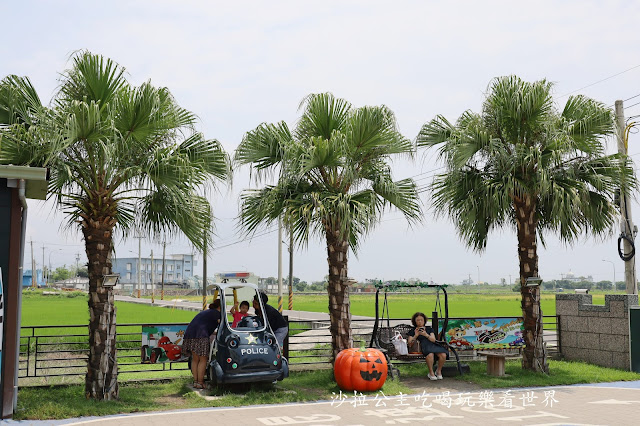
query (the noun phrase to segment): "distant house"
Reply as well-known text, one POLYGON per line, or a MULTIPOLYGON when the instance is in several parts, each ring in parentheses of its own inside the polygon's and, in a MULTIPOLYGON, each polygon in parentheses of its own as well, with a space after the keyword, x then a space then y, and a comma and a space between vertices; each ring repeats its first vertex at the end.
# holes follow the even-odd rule
POLYGON ((561 274, 561 279, 564 280, 572 282, 593 282, 593 278, 591 275, 584 277, 586 276, 578 276, 571 271, 570 271, 566 274, 561 274))
MULTIPOLYGON (((150 257, 142 257, 140 260, 140 269, 138 265, 139 261, 138 257, 116 258, 112 259, 112 273, 120 275, 118 287, 127 290, 133 290, 134 286, 138 284, 138 272, 140 272, 140 280, 142 289, 146 288, 151 289, 152 277, 155 288, 159 288, 162 281, 162 268, 163 262, 162 257, 158 258, 154 256, 153 265, 150 257)), ((196 280, 193 279, 194 273, 194 267, 198 265, 192 254, 173 254, 167 256, 165 260, 165 285, 171 286, 190 287, 196 288, 196 280)))
MULTIPOLYGON (((22 284, 23 288, 26 287, 30 287, 34 284, 32 280, 33 276, 32 270, 25 270, 23 273, 23 277, 22 284)), ((35 282, 36 286, 41 287, 45 286, 46 283, 43 277, 43 272, 41 269, 37 269, 36 272, 35 282)))
POLYGON ((89 279, 81 277, 73 277, 62 281, 58 281, 53 284, 57 287, 72 288, 77 290, 88 291, 89 285, 89 279))

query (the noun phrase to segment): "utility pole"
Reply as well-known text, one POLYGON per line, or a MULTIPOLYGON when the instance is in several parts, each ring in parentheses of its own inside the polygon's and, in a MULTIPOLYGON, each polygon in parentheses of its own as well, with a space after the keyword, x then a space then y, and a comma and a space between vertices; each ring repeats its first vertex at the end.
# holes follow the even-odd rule
POLYGON ((291 310, 293 309, 293 234, 290 227, 289 234, 290 237, 289 242, 289 298, 288 309, 291 310))
MULTIPOLYGON (((635 228, 632 221, 631 208, 630 204, 627 199, 627 194, 621 191, 620 198, 620 209, 622 217, 621 230, 621 236, 623 239, 623 245, 624 253, 631 253, 632 249, 632 243, 635 238, 635 228)), ((618 153, 627 156, 627 147, 625 141, 626 127, 624 115, 623 100, 616 100, 615 105, 615 110, 618 129, 617 141, 618 145, 618 153)), ((624 260, 625 271, 626 294, 637 294, 637 286, 635 266, 635 255, 628 260, 624 260)))
POLYGON ((79 281, 79 272, 78 274, 79 268, 79 261, 80 257, 79 253, 76 253, 76 274, 75 279, 76 287, 79 281))
POLYGON ((151 250, 151 256, 150 254, 151 264, 151 287, 152 295, 151 299, 153 305, 154 302, 154 280, 155 276, 154 274, 155 270, 154 265, 153 250, 151 250))
POLYGON ((164 300, 164 291, 165 277, 165 273, 166 259, 165 261, 166 253, 166 237, 163 243, 163 249, 162 268, 161 289, 161 300, 164 300))
POLYGON ((42 251, 42 268, 43 280, 45 280, 45 285, 48 285, 48 279, 45 278, 45 248, 43 244, 42 251))
POLYGON ((36 276, 35 261, 33 249, 33 241, 31 239, 30 243, 31 245, 31 249, 32 269, 32 288, 36 288, 36 276))
MULTIPOLYGON (((203 280, 202 285, 203 305, 202 310, 206 310, 207 300, 207 295, 206 291, 207 283, 207 250, 206 241, 205 244, 203 251, 203 280)), ((192 260, 193 262, 193 257, 192 260)))
POLYGON ((282 303, 282 297, 283 291, 282 287, 283 283, 282 268, 282 220, 280 217, 278 220, 278 311, 282 312, 283 308, 282 303))
POLYGON ((609 260, 604 259, 601 261, 607 262, 612 264, 613 272, 613 289, 615 292, 616 288, 616 284, 615 271, 615 265, 613 261, 609 261, 609 260))
POLYGON ((137 288, 137 297, 140 298, 141 296, 140 292, 141 288, 141 272, 142 268, 141 257, 141 243, 142 237, 139 233, 135 238, 139 239, 138 262, 138 267, 137 288))

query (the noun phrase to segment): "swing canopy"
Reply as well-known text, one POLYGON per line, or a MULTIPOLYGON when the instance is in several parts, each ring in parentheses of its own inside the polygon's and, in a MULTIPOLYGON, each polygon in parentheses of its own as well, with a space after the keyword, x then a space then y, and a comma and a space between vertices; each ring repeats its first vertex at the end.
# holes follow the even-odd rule
POLYGON ((446 284, 438 284, 423 282, 386 282, 384 283, 381 281, 377 283, 376 282, 375 287, 379 290, 384 289, 386 292, 395 291, 399 289, 410 288, 439 288, 443 289, 449 286, 446 284))
MULTIPOLYGON (((434 309, 431 314, 432 327, 436 336, 437 342, 448 350, 447 357, 449 352, 455 356, 456 365, 455 369, 460 375, 469 370, 469 366, 461 364, 456 350, 447 343, 446 334, 449 319, 448 306, 447 284, 437 284, 421 282, 379 282, 375 284, 376 290, 375 322, 371 338, 370 347, 383 349, 389 365, 392 365, 389 351, 394 351, 391 340, 397 331, 403 336, 411 326, 407 324, 399 324, 392 326, 390 322, 388 293, 410 288, 424 288, 436 290, 436 301, 434 309), (381 291, 385 294, 381 314, 379 297, 381 291), (440 297, 441 291, 444 296, 444 300, 441 304, 440 297), (444 305, 444 316, 442 316, 442 305, 444 305), (383 324, 386 318, 386 326, 383 324)), ((424 355, 415 355, 411 354, 401 355, 394 353, 394 359, 412 362, 417 360, 424 359, 424 355)), ((390 369, 392 377, 399 373, 393 365, 390 369)))
MULTIPOLYGON (((423 282, 403 282, 399 281, 391 282, 384 282, 380 281, 375 284, 376 289, 375 308, 375 320, 372 338, 371 342, 372 346, 376 342, 386 312, 387 328, 390 324, 387 294, 393 292, 404 289, 413 288, 426 288, 436 290, 437 296, 435 306, 432 315, 432 324, 438 340, 444 340, 446 331, 448 324, 448 295, 446 290, 447 284, 438 284, 423 282), (384 293, 384 300, 382 308, 382 312, 380 312, 380 302, 379 297, 382 290, 384 293), (444 317, 442 317, 442 307, 440 300, 440 291, 444 296, 444 317), (439 323, 439 316, 443 321, 442 327, 438 327, 439 323)), ((379 348, 379 345, 374 346, 379 348)))

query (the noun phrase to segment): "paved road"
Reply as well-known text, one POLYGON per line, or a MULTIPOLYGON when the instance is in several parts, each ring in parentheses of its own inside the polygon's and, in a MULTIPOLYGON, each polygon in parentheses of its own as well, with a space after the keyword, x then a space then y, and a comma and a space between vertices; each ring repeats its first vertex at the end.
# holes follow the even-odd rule
MULTIPOLYGON (((178 299, 170 300, 161 300, 157 297, 153 306, 174 308, 199 312, 202 308, 202 301, 195 302, 178 299)), ((288 315, 290 320, 299 321, 329 321, 329 317, 328 313, 312 312, 292 310, 283 310, 283 315, 288 315)), ((130 296, 118 295, 114 296, 115 300, 120 301, 143 304, 147 305, 151 305, 151 299, 143 298, 138 299, 130 296)), ((374 319, 373 317, 361 316, 352 316, 352 319, 359 320, 370 320, 374 319)))
POLYGON ((117 425, 128 426, 180 424, 197 425, 209 425, 215 423, 225 425, 265 425, 269 426, 286 425, 368 425, 425 424, 430 421, 448 425, 624 425, 638 424, 640 410, 640 381, 604 384, 471 392, 465 393, 445 391, 412 395, 390 396, 379 395, 358 399, 351 395, 338 395, 331 401, 311 403, 259 406, 236 408, 218 408, 113 416, 101 418, 80 419, 52 422, 36 422, 33 424, 78 425, 117 425))

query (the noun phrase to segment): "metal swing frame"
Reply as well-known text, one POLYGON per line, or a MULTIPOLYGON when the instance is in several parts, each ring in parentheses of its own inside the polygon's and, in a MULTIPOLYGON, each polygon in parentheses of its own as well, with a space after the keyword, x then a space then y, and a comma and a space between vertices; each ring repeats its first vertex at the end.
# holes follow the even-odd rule
MULTIPOLYGON (((458 375, 464 375, 463 368, 468 370, 468 366, 461 364, 456 350, 448 344, 445 337, 449 319, 447 285, 443 284, 435 284, 418 282, 414 283, 386 283, 380 282, 375 284, 376 289, 375 308, 375 321, 370 346, 381 350, 384 352, 393 375, 394 368, 387 350, 389 346, 388 342, 382 342, 381 333, 382 329, 389 330, 393 329, 390 322, 387 296, 390 291, 407 288, 422 288, 437 289, 437 295, 435 310, 439 308, 442 313, 442 306, 440 302, 440 291, 442 291, 444 298, 444 316, 442 330, 439 326, 439 315, 436 310, 432 311, 431 318, 432 326, 436 336, 436 343, 446 348, 449 352, 453 354, 456 360, 458 375), (384 290, 384 303, 382 309, 382 317, 380 311, 380 290, 384 290), (385 309, 387 317, 387 323, 386 327, 381 327, 383 326, 385 309)), ((414 361, 423 359, 423 357, 412 355, 397 355, 395 358, 399 360, 409 360, 414 361)))

